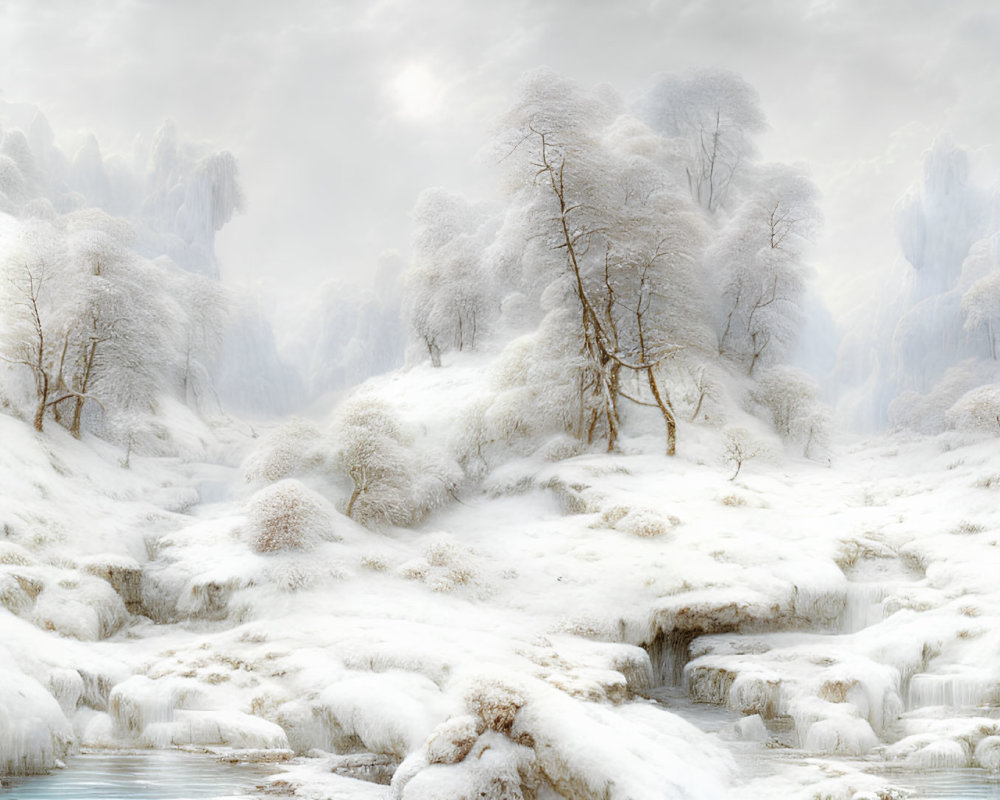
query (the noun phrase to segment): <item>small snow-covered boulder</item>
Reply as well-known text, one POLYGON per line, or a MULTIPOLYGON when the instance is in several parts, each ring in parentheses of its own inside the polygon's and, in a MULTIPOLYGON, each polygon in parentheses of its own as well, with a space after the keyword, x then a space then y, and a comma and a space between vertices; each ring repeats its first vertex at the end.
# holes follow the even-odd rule
POLYGON ((142 597, 142 569, 139 563, 133 558, 111 554, 89 558, 81 564, 84 571, 109 583, 122 599, 129 613, 136 614, 141 613, 142 597))
POLYGON ((85 641, 92 641, 106 638, 114 634, 127 620, 128 614, 123 600, 108 583, 88 575, 77 573, 57 581, 47 581, 44 588, 36 598, 31 619, 38 627, 85 641))
POLYGON ((472 748, 484 728, 481 721, 470 715, 462 715, 448 720, 438 726, 431 734, 427 742, 427 755, 430 763, 452 764, 463 760, 472 748))

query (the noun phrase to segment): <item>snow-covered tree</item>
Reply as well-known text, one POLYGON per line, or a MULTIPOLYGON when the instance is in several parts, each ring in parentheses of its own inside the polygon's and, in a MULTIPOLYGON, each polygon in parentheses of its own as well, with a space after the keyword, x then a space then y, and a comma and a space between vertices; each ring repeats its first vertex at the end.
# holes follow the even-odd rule
POLYGON ((723 70, 709 69, 685 74, 662 76, 638 104, 639 113, 657 131, 680 142, 682 146, 684 173, 693 199, 710 214, 727 204, 732 186, 740 180, 756 152, 754 136, 765 129, 765 120, 756 91, 737 74, 723 70))
POLYGON ((491 317, 493 288, 491 276, 482 269, 480 261, 486 242, 484 227, 488 224, 482 212, 460 196, 442 189, 432 189, 422 192, 414 211, 416 229, 413 266, 406 276, 407 290, 404 314, 408 325, 435 365, 440 366, 441 351, 473 349, 491 317))
POLYGON ((671 398, 659 382, 658 369, 666 357, 697 342, 699 299, 696 284, 691 278, 701 242, 699 222, 675 193, 661 165, 629 148, 639 122, 633 121, 622 136, 622 126, 610 126, 621 104, 605 94, 589 93, 547 71, 538 71, 524 80, 518 102, 506 119, 505 142, 513 144, 509 160, 518 202, 533 206, 536 265, 549 306, 568 308, 579 320, 575 335, 584 358, 578 389, 579 423, 575 434, 591 442, 599 433, 614 450, 621 422, 618 404, 622 396, 622 370, 643 374, 652 403, 661 411, 667 430, 667 452, 673 454, 676 444, 676 419, 671 398))
POLYGON ((45 415, 52 405, 64 399, 65 393, 59 395, 59 358, 65 323, 60 307, 60 273, 65 263, 64 242, 49 225, 37 224, 27 229, 14 249, 8 252, 3 264, 5 321, 2 344, 3 356, 9 363, 26 368, 32 377, 34 388, 33 427, 39 431, 43 431, 45 415))
POLYGON ((366 526, 393 525, 406 526, 416 523, 453 493, 457 468, 430 451, 415 448, 413 437, 390 406, 374 398, 358 397, 347 402, 339 411, 333 429, 336 469, 350 480, 350 493, 343 512, 366 526))
POLYGON ((734 471, 728 480, 733 481, 738 475, 744 463, 749 460, 758 457, 763 451, 763 446, 744 428, 728 428, 723 431, 724 453, 724 458, 727 464, 734 467, 734 471))
POLYGON ((801 319, 806 273, 803 256, 806 241, 815 228, 818 217, 814 186, 806 177, 787 167, 772 167, 759 170, 755 188, 724 228, 720 239, 708 257, 709 268, 722 277, 722 312, 719 324, 718 345, 719 353, 742 364, 751 376, 759 365, 782 360, 795 338, 801 319))
POLYGON ((829 427, 829 412, 819 399, 817 383, 798 369, 787 366, 771 367, 761 375, 750 394, 752 400, 766 410, 774 427, 785 440, 802 444, 806 456, 813 455, 827 446, 829 427))
POLYGON ((962 296, 961 306, 966 315, 964 329, 970 333, 982 330, 985 334, 988 343, 990 358, 996 361, 998 357, 998 345, 997 338, 1000 334, 1000 270, 995 270, 974 282, 962 296))

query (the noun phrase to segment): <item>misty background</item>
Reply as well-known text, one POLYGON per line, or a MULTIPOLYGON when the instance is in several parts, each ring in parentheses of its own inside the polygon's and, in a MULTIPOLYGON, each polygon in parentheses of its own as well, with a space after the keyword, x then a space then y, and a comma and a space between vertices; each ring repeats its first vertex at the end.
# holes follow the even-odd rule
MULTIPOLYGON (((421 190, 438 185, 476 197, 490 194, 495 166, 484 150, 521 74, 542 64, 584 85, 609 82, 628 102, 639 97, 657 75, 714 66, 737 72, 757 90, 770 127, 758 140, 764 161, 802 162, 818 188, 824 221, 810 258, 818 291, 841 328, 853 328, 852 314, 869 298, 897 293, 910 270, 899 244, 897 213, 902 198, 922 180, 927 153, 944 137, 965 149, 968 181, 988 188, 996 176, 1000 108, 981 99, 995 95, 1000 74, 995 68, 1000 11, 987 2, 757 2, 739 7, 723 2, 510 2, 471 4, 456 0, 344 2, 187 2, 3 2, 1 97, 7 117, 29 104, 43 110, 63 151, 71 156, 94 134, 105 157, 148 150, 164 119, 172 119, 184 138, 235 153, 247 203, 214 240, 220 274, 275 324, 278 349, 301 365, 315 359, 302 344, 358 337, 356 288, 376 287, 390 309, 410 255, 412 209, 421 190), (329 310, 311 318, 342 321, 341 325, 301 322, 316 305, 329 310)), ((365 369, 347 355, 326 368, 327 384, 308 387, 312 395, 362 377, 365 369)), ((366 317, 367 334, 387 348, 402 331, 377 308, 366 317)), ((855 381, 867 368, 859 355, 855 381)))

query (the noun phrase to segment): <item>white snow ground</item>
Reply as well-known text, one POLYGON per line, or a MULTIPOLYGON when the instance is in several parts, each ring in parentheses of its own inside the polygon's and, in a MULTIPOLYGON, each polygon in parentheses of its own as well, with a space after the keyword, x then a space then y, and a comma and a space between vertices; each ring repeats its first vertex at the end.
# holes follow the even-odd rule
MULTIPOLYGON (((0 774, 48 769, 74 748, 199 746, 241 749, 247 758, 291 758, 274 784, 307 798, 839 798, 891 797, 909 770, 971 766, 1000 771, 1000 459, 994 441, 897 437, 856 443, 836 451, 829 465, 784 456, 750 461, 731 483, 716 430, 683 427, 676 459, 665 458, 657 435, 622 440, 621 454, 510 462, 414 530, 368 531, 332 510, 332 526, 307 549, 259 553, 249 545, 247 507, 252 493, 237 465, 255 443, 241 426, 191 427, 190 459, 134 459, 125 470, 118 451, 91 438, 80 444, 56 428, 39 437, 25 423, 0 415, 2 504, 0 543, 0 774), (696 707, 676 700, 683 694, 736 712, 713 733, 682 719, 696 707), (395 773, 391 787, 363 780, 395 773)), ((366 389, 399 404, 430 441, 445 441, 479 368, 473 363, 393 374, 366 389)), ((308 489, 336 502, 341 490, 317 474, 299 476, 308 489)))

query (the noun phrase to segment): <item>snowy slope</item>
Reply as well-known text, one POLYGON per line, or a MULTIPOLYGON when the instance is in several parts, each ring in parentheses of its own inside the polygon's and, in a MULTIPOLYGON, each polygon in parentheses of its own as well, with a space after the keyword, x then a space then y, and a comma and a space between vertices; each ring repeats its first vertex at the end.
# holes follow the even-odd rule
MULTIPOLYGON (((0 542, 0 751, 4 773, 45 769, 76 747, 225 747, 303 757, 275 780, 305 797, 546 797, 811 797, 820 785, 832 797, 874 796, 892 783, 881 767, 1000 766, 1000 724, 991 711, 1000 700, 1000 592, 996 587, 1000 465, 993 443, 937 438, 874 440, 841 448, 829 466, 794 458, 753 459, 731 483, 717 432, 692 426, 682 429, 678 457, 667 459, 654 435, 623 440, 620 454, 586 453, 557 462, 534 457, 507 463, 413 529, 366 530, 333 509, 345 490, 319 473, 299 477, 327 506, 328 530, 306 548, 259 552, 251 535, 254 490, 234 467, 255 442, 229 428, 214 431, 219 443, 201 451, 212 463, 133 459, 131 470, 120 466, 121 453, 92 439, 80 444, 57 430, 42 437, 17 420, 3 416, 4 537, 0 542), (677 692, 734 710, 731 722, 713 734, 685 722, 677 692), (815 757, 780 760, 764 775, 745 774, 746 748, 760 756, 789 747, 815 757), (360 780, 395 773, 392 788, 360 780)), ((420 368, 372 381, 363 390, 395 402, 429 441, 443 442, 482 381, 481 365, 467 360, 440 369, 420 368)))

